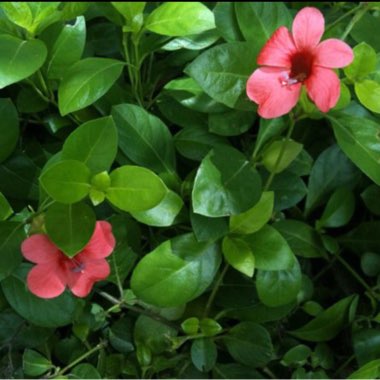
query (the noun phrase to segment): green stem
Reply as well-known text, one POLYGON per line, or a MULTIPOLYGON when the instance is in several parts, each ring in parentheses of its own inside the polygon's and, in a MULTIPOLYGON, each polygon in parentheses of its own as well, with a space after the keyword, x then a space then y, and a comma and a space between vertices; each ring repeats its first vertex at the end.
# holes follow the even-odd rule
POLYGON ((270 174, 270 175, 267 180, 265 185, 263 191, 267 191, 269 188, 276 174, 278 168, 285 153, 287 145, 290 139, 292 132, 293 132, 296 120, 290 115, 291 116, 290 121, 290 125, 286 135, 284 143, 282 146, 276 161, 275 164, 274 168, 270 174))
POLYGON ((207 303, 204 310, 204 317, 207 317, 210 311, 212 305, 219 289, 219 288, 223 281, 224 277, 227 272, 229 268, 229 264, 225 264, 225 266, 219 276, 215 283, 207 302, 207 303))
POLYGON ((337 255, 336 257, 339 262, 348 270, 351 274, 367 291, 369 295, 376 300, 378 300, 379 302, 380 298, 375 294, 374 294, 372 289, 365 281, 340 255, 337 255))
POLYGON ((351 361, 355 359, 355 355, 351 355, 335 372, 333 376, 333 378, 338 378, 338 375, 341 379, 341 371, 345 368, 346 368, 348 364, 350 364, 351 361))
POLYGON ((343 40, 345 40, 350 33, 353 28, 357 22, 361 19, 368 10, 369 9, 368 4, 362 3, 361 5, 361 9, 358 10, 353 17, 350 22, 347 26, 340 39, 343 40))
POLYGON ((346 12, 341 16, 333 22, 326 27, 325 32, 325 33, 332 29, 333 28, 342 21, 354 13, 355 13, 360 9, 361 9, 363 5, 361 4, 359 4, 359 5, 346 12))
POLYGON ((105 343, 101 342, 93 348, 84 354, 79 357, 61 370, 56 374, 55 375, 54 377, 62 375, 70 369, 82 361, 96 352, 100 350, 105 347, 105 343))

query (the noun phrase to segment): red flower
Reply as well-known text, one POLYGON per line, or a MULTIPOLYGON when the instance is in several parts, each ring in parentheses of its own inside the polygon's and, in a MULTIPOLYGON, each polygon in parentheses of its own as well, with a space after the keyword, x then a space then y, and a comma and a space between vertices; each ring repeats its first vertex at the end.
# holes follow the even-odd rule
POLYGON ((21 249, 24 257, 37 265, 32 268, 27 277, 27 284, 30 291, 37 296, 43 298, 53 298, 58 296, 64 292, 66 285, 70 288, 74 295, 81 297, 86 297, 90 292, 93 286, 94 282, 107 278, 110 272, 110 268, 105 258, 112 253, 115 245, 115 239, 112 233, 112 226, 107 222, 99 220, 96 224, 95 230, 89 242, 83 250, 72 258, 67 257, 50 241, 47 235, 41 234, 32 235, 22 243, 21 249))
POLYGON ((308 95, 322 112, 327 112, 336 105, 340 95, 340 85, 339 78, 332 69, 346 66, 353 61, 353 51, 347 44, 337 39, 329 39, 320 43, 321 36, 324 32, 324 17, 318 9, 311 7, 307 7, 299 11, 293 22, 292 33, 284 26, 277 29, 265 45, 258 56, 257 64, 265 66, 256 70, 247 81, 247 96, 259 105, 258 114, 264 118, 275 118, 288 113, 296 104, 300 96, 302 85, 305 85, 308 95))

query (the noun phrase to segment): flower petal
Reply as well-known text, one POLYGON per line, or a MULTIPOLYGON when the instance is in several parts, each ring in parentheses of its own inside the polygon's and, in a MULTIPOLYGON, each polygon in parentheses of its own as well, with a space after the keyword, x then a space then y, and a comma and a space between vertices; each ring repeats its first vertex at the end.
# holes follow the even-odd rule
POLYGON ((324 30, 324 19, 323 15, 317 8, 311 7, 306 7, 298 12, 293 22, 292 29, 293 38, 298 49, 301 50, 313 48, 318 44, 323 34, 324 30))
POLYGON ((28 274, 27 279, 27 284, 30 291, 34 294, 39 297, 48 299, 56 297, 60 295, 65 289, 65 284, 62 280, 62 278, 60 275, 60 270, 59 266, 54 263, 50 264, 41 264, 34 266, 28 274))
POLYGON ((289 73, 277 68, 269 68, 263 67, 255 71, 248 80, 247 85, 247 93, 248 97, 259 105, 258 112, 261 117, 266 118, 275 118, 288 113, 296 104, 300 95, 301 83, 283 86, 281 83, 281 78, 289 73))
POLYGON ((329 68, 339 68, 344 67, 350 64, 353 60, 354 56, 353 51, 349 45, 344 42, 337 39, 329 39, 322 42, 316 47, 315 52, 314 64, 329 68))
POLYGON ((111 254, 114 249, 116 241, 112 233, 112 228, 111 224, 105 221, 97 221, 94 232, 89 242, 83 250, 82 253, 86 253, 87 259, 100 259, 106 257, 111 254))
POLYGON ((282 26, 276 30, 261 50, 257 60, 258 65, 274 66, 276 67, 291 68, 291 55, 296 52, 296 48, 292 37, 289 31, 286 27, 282 26))
POLYGON ((87 262, 83 272, 78 277, 75 283, 70 285, 69 286, 73 294, 79 297, 85 297, 89 294, 92 289, 94 282, 102 280, 107 278, 110 273, 110 268, 108 262, 103 259, 101 260, 95 260, 87 262))
POLYGON ((307 90, 309 96, 314 102, 319 109, 323 112, 328 112, 331 108, 335 106, 339 98, 340 94, 340 82, 338 77, 333 70, 317 66, 313 66, 313 71, 309 78, 305 82, 307 90))
POLYGON ((30 261, 38 264, 47 263, 51 261, 57 261, 61 254, 59 250, 49 239, 47 235, 41 234, 35 234, 23 241, 21 248, 22 253, 25 258, 30 261))

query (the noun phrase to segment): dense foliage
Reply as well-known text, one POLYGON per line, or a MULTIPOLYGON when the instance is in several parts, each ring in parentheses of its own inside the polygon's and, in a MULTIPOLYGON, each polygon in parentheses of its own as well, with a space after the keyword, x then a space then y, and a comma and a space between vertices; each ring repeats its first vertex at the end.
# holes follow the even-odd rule
POLYGON ((246 96, 246 81, 258 67, 256 57, 278 27, 290 27, 303 3, 257 2, 151 2, 1 2, 0 11, 0 376, 14 378, 373 378, 380 377, 380 219, 380 3, 322 2, 313 4, 325 17, 325 32, 321 41, 331 38, 343 40, 353 49, 354 62, 336 72, 340 79, 340 101, 326 114, 311 101, 316 94, 302 90, 297 106, 284 116, 267 119, 258 116, 257 105, 246 96), (54 261, 39 261, 38 254, 47 255, 57 247, 54 261), (90 259, 100 240, 108 247, 90 259), (65 283, 53 293, 49 281, 61 281, 65 283), (83 273, 94 274, 99 264, 104 272, 85 280, 83 273), (87 287, 79 287, 73 278, 81 278, 87 287))

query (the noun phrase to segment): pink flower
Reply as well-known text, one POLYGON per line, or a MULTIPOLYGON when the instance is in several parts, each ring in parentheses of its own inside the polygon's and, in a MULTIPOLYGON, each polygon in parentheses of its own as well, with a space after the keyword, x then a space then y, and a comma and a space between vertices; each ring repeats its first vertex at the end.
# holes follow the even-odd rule
POLYGON ((307 7, 299 11, 293 22, 292 33, 284 26, 277 29, 265 45, 258 56, 257 63, 263 66, 254 71, 247 83, 247 96, 259 105, 258 114, 264 118, 275 118, 288 113, 296 104, 300 96, 302 85, 305 85, 308 95, 322 112, 327 112, 336 105, 340 95, 340 85, 339 78, 332 69, 339 68, 349 65, 353 59, 353 51, 347 44, 337 39, 328 39, 322 42, 320 40, 324 32, 324 17, 318 9, 311 7, 307 7))
POLYGON ((90 292, 93 286, 94 282, 107 278, 110 272, 110 268, 105 258, 112 253, 115 246, 115 239, 112 233, 112 226, 107 222, 99 220, 96 224, 95 230, 89 242, 82 251, 72 258, 68 257, 59 250, 49 239, 45 234, 36 234, 31 236, 22 243, 21 249, 24 257, 37 265, 32 268, 27 277, 27 284, 30 291, 37 296, 43 298, 53 298, 58 296, 65 291, 66 285, 70 288, 74 295, 81 297, 86 297, 90 292))

